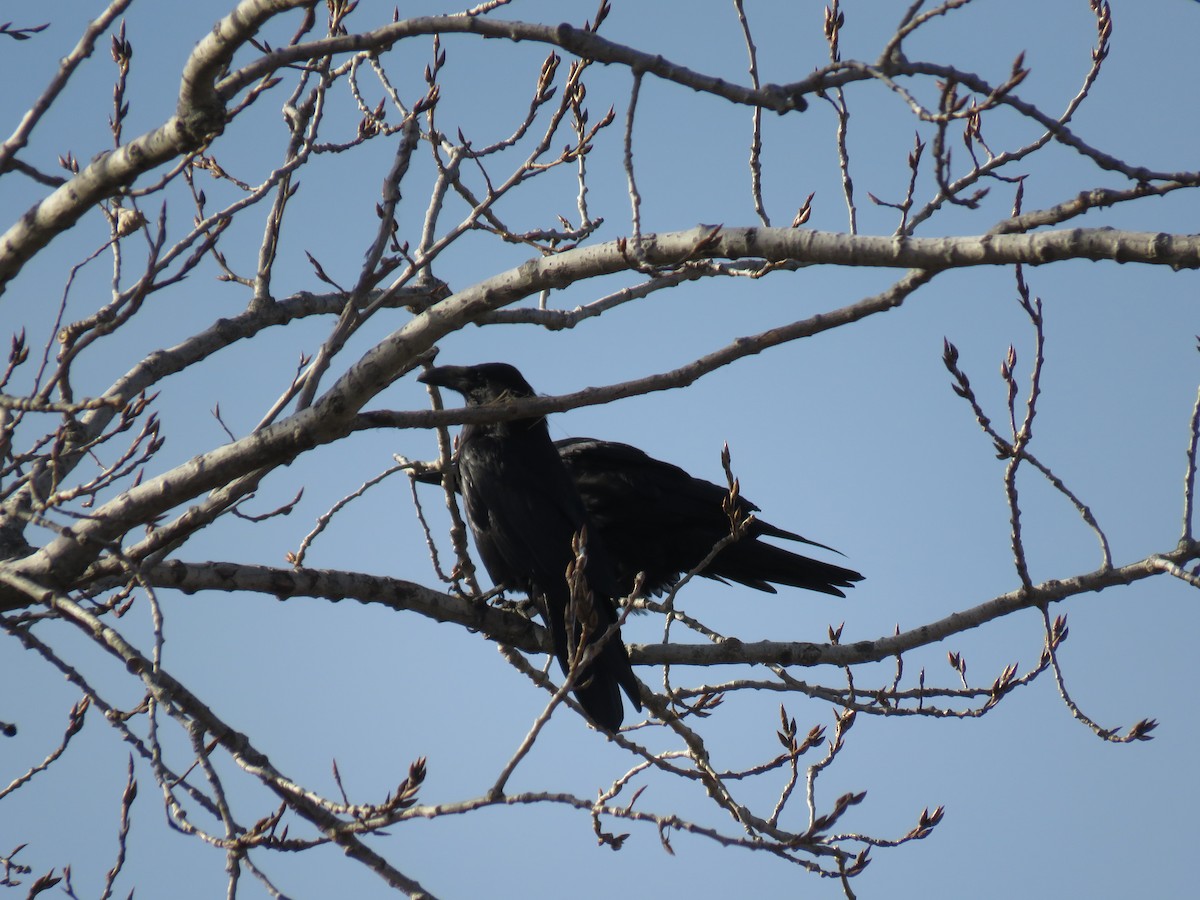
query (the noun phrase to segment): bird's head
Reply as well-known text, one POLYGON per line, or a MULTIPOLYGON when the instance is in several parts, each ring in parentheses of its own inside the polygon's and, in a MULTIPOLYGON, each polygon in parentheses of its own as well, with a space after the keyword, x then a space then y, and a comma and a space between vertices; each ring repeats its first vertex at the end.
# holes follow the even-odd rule
POLYGON ((440 366, 429 369, 418 376, 417 380, 423 383, 443 387, 462 394, 468 406, 477 406, 512 399, 534 397, 536 393, 516 368, 504 363, 485 363, 472 366, 440 366))

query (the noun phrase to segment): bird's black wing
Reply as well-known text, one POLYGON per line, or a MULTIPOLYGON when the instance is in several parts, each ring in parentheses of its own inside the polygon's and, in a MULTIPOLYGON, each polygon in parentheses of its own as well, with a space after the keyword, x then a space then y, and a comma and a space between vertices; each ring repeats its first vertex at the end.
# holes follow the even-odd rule
POLYGON ((554 460, 539 459, 534 446, 520 453, 489 436, 472 436, 460 446, 459 473, 467 513, 483 562, 495 582, 529 592, 533 584, 544 590, 564 578, 570 555, 570 537, 585 521, 583 509, 569 481, 555 478, 554 460))
MULTIPOLYGON (((611 553, 622 589, 628 592, 638 571, 646 572, 646 589, 653 592, 668 588, 680 574, 694 568, 731 529, 722 505, 728 489, 692 476, 684 470, 627 444, 584 438, 567 438, 555 444, 591 519, 611 553)), ((718 580, 732 580, 763 591, 775 592, 774 584, 784 584, 844 597, 842 589, 863 578, 857 571, 816 560, 759 540, 765 536, 792 540, 827 549, 833 549, 756 518, 745 536, 722 550, 702 574, 718 580)), ((744 516, 758 511, 758 506, 740 497, 737 510, 744 516)))
MULTIPOLYGON (((570 647, 566 621, 570 595, 565 573, 572 560, 571 539, 588 523, 583 505, 544 429, 540 440, 529 434, 503 436, 468 434, 460 446, 459 470, 467 513, 478 548, 487 570, 495 582, 522 590, 541 603, 561 667, 568 671, 570 647)), ((637 708, 641 708, 638 686, 620 635, 613 635, 605 644, 593 664, 579 675, 575 695, 595 722, 615 732, 624 718, 619 688, 623 688, 637 708)), ((587 574, 597 621, 588 640, 593 641, 618 620, 613 599, 620 594, 599 536, 589 535, 587 574)))

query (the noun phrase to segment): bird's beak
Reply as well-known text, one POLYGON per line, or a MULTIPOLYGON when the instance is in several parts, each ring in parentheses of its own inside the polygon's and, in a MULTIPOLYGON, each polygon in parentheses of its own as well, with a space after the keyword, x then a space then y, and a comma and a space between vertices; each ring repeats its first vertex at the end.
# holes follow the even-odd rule
POLYGON ((461 393, 465 384, 467 373, 466 367, 456 366, 441 366, 428 369, 417 376, 418 381, 425 384, 447 388, 461 393))

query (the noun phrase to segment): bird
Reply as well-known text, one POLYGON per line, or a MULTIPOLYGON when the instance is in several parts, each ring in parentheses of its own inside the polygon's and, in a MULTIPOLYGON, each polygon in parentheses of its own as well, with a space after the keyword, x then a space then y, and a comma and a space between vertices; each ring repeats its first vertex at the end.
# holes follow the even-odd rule
MULTIPOLYGON (((618 629, 607 635, 618 620, 617 600, 622 596, 611 560, 595 528, 590 528, 586 507, 550 437, 544 416, 463 426, 458 441, 457 464, 466 517, 485 567, 496 586, 523 591, 535 601, 551 634, 555 655, 564 673, 571 671, 572 649, 583 639, 588 647, 607 637, 590 662, 575 674, 574 697, 592 722, 608 732, 617 732, 624 720, 623 690, 635 708, 641 710, 640 689, 618 629), (567 573, 577 560, 576 542, 584 541, 584 591, 572 592, 567 573), (591 605, 578 600, 590 594, 591 605)), ((535 396, 534 390, 516 368, 504 363, 430 367, 417 380, 460 393, 468 408, 535 396)))
MULTIPOLYGON (((643 592, 658 594, 674 585, 682 574, 693 570, 731 530, 730 518, 723 505, 730 489, 691 475, 683 469, 628 444, 583 437, 570 437, 554 443, 613 562, 623 595, 631 594, 639 572, 644 576, 643 592)), ((858 571, 810 558, 759 539, 768 537, 800 542, 836 553, 832 548, 761 520, 755 515, 741 538, 725 546, 699 574, 721 582, 734 581, 764 592, 776 593, 775 583, 843 597, 845 589, 864 578, 858 571)), ((733 499, 735 515, 741 520, 759 511, 759 507, 738 494, 733 499)))
MULTIPOLYGON (((723 505, 729 494, 728 488, 694 476, 674 464, 658 459, 629 444, 585 437, 569 437, 553 442, 578 492, 595 533, 605 545, 622 596, 633 595, 640 572, 642 594, 659 595, 673 586, 682 574, 694 570, 731 531, 731 523, 723 505)), ((794 541, 838 553, 832 548, 758 518, 759 507, 739 493, 733 504, 738 519, 755 514, 740 539, 725 546, 698 574, 723 583, 733 581, 764 592, 777 593, 776 584, 840 596, 864 577, 856 570, 818 560, 760 539, 771 538, 794 541)), ((418 480, 436 484, 441 474, 433 470, 417 475, 418 480)))

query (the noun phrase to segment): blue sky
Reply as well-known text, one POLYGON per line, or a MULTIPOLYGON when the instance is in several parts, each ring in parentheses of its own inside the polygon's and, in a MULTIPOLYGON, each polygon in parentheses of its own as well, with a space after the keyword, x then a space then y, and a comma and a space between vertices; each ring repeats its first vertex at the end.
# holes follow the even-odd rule
MULTIPOLYGON (((1004 387, 996 373, 1010 343, 1027 378, 1034 343, 1009 271, 976 269, 942 275, 895 311, 746 359, 687 388, 554 416, 550 432, 628 441, 711 480, 721 480, 719 449, 728 441, 743 490, 767 520, 838 548, 867 578, 845 601, 788 590, 774 596, 703 581, 687 588, 684 607, 719 631, 749 640, 824 640, 828 625, 845 622, 844 640, 872 639, 939 619, 1016 587, 1000 464, 941 366, 942 338, 952 339, 987 411, 1002 420, 1004 387)), ((838 761, 817 782, 821 805, 850 790, 868 792, 839 828, 898 838, 926 807, 947 806, 946 820, 927 841, 879 851, 854 887, 859 897, 1183 895, 1192 886, 1190 813, 1200 801, 1194 770, 1197 603, 1167 576, 1059 604, 1072 630, 1060 653, 1072 695, 1090 716, 1109 727, 1158 718, 1153 742, 1107 745, 1068 715, 1049 675, 1016 692, 981 720, 859 718, 838 761)), ((255 740, 285 774, 334 796, 333 758, 354 801, 380 799, 421 755, 430 761, 422 802, 447 802, 479 794, 513 752, 545 700, 478 635, 379 608, 314 600, 164 592, 165 667, 255 740)), ((1025 270, 1032 292, 1044 301, 1047 358, 1033 450, 1092 507, 1120 565, 1172 547, 1179 536, 1188 420, 1197 391, 1196 273, 1079 261, 1025 270)), ((667 856, 651 828, 637 826, 619 854, 596 846, 587 816, 536 806, 398 826, 370 844, 439 896, 648 896, 659 893, 841 896, 840 887, 784 863, 677 834, 667 856)), ((556 394, 664 371, 737 338, 849 303, 887 287, 899 272, 818 267, 763 278, 710 280, 666 291, 564 333, 513 325, 468 329, 442 342, 441 362, 513 361, 540 391, 556 394)), ((1175 171, 1194 169, 1200 117, 1193 85, 1200 9, 1182 0, 1115 4, 1112 54, 1072 127, 1088 143, 1129 162, 1175 171)), ((748 191, 749 112, 648 77, 642 89, 634 146, 645 230, 757 224, 748 191)), ((128 750, 96 716, 54 770, 3 802, 0 853, 29 841, 20 859, 41 871, 71 863, 79 893, 97 893, 115 852, 116 815, 128 750)), ((1000 82, 1019 51, 1032 71, 1018 92, 1057 115, 1086 73, 1094 31, 1087 3, 977 2, 922 29, 905 48, 909 57, 953 64, 1000 82)), ((306 493, 294 514, 258 525, 229 521, 195 538, 179 556, 281 565, 320 513, 402 455, 432 458, 431 433, 370 432, 319 450, 263 482, 257 512, 306 493)), ((213 406, 239 436, 251 429, 289 381, 299 355, 317 348, 331 323, 310 321, 222 353, 189 378, 165 382, 159 404, 167 439, 156 472, 224 441, 213 406)), ((303 257, 309 250, 338 281, 352 283, 376 224, 373 209, 394 148, 384 144, 321 158, 306 170, 286 228, 274 293, 324 289, 303 257)), ((527 102, 545 47, 450 37, 439 125, 483 145, 506 134, 527 102)), ((765 117, 765 186, 771 218, 782 226, 813 191, 813 229, 846 229, 829 104, 814 97, 808 113, 765 117)), ((314 546, 307 563, 435 583, 404 480, 395 477, 354 504, 314 546)), ((603 34, 694 68, 745 84, 745 53, 731 3, 617 4, 603 34)), ((902 197, 915 123, 906 107, 879 85, 852 88, 849 147, 862 234, 891 234, 897 217, 866 199, 902 197)), ((173 109, 182 61, 224 6, 134 3, 126 27, 135 49, 127 137, 157 125, 173 109)), ((75 385, 106 384, 143 355, 243 309, 247 294, 206 269, 153 299, 140 321, 80 362, 75 385)), ((169 831, 148 770, 140 769, 128 865, 118 893, 207 897, 224 890, 222 853, 169 831)), ((57 740, 76 692, 9 638, 0 656, 0 718, 20 724, 19 736, 0 741, 0 783, 40 759, 57 740)), ((594 795, 630 763, 574 715, 558 714, 511 787, 594 795)), ((22 157, 47 169, 67 149, 84 161, 107 147, 112 69, 103 41, 22 157)), ((907 656, 906 683, 924 666, 930 684, 952 685, 947 650, 965 653, 972 682, 987 684, 1010 662, 1033 665, 1042 649, 1041 617, 1029 610, 907 656)), ((69 267, 104 241, 106 226, 91 214, 29 265, 0 302, 3 331, 26 326, 36 348, 52 322, 69 267)), ((1021 485, 1032 578, 1066 578, 1099 566, 1096 542, 1070 505, 1027 473, 1021 485)), ((596 241, 629 234, 629 203, 619 151, 629 72, 597 67, 587 86, 593 120, 613 104, 618 118, 589 160, 591 210, 606 221, 596 241)), ((797 80, 825 61, 820 4, 747 4, 765 81, 797 80)), ((6 123, 15 123, 98 5, 62 2, 48 31, 4 50, 12 87, 0 101, 6 123)), ((773 754, 779 694, 732 697, 705 732, 720 767, 739 768, 773 754)), ((292 897, 384 896, 375 877, 328 851, 258 861, 292 897)), ((1011 172, 1026 175, 1026 210, 1124 182, 1054 145, 1011 172)), ((235 124, 213 147, 223 166, 251 182, 277 165, 284 132, 276 98, 264 98, 257 117, 235 124)), ((1183 192, 1085 216, 1074 225, 1194 233, 1196 201, 1183 192)), ((456 290, 526 260, 529 250, 474 238, 442 259, 436 273, 456 290)), ((506 222, 528 229, 574 213, 574 180, 560 172, 500 205, 506 222)), ((875 60, 904 4, 847 2, 842 57, 875 60)), ((140 699, 117 666, 63 625, 38 631, 122 705, 140 699)), ((996 183, 979 211, 945 210, 921 227, 919 236, 980 234, 1009 213, 1012 186, 996 183)), ((718 822, 695 787, 654 780, 638 804, 718 822)), ((406 99, 419 97, 429 41, 402 42, 383 59, 406 99)), ((85 269, 68 308, 78 318, 106 300, 112 264, 102 258, 85 269)), ((406 182, 400 229, 416 243, 431 168, 426 154, 406 182)), ((552 22, 590 18, 594 4, 514 2, 500 17, 552 22)), ((223 249, 238 270, 253 269, 264 209, 235 229, 223 249)), ((408 319, 400 310, 381 314, 347 348, 344 365, 408 319)), ((1032 136, 1030 127, 1003 111, 983 124, 995 149, 1032 136)), ((829 705, 789 695, 784 702, 801 729, 833 723, 829 705)), ((8 222, 44 189, 9 175, 0 185, 8 222)), ((568 309, 633 281, 620 277, 581 283, 554 300, 568 309)), ((348 138, 357 122, 341 87, 327 117, 329 140, 348 138)), ((405 378, 380 398, 390 409, 424 408, 424 389, 405 378)), ((271 797, 239 779, 244 822, 272 811, 271 797)), ((349 24, 366 29, 389 20, 391 6, 365 0, 349 24)), ((627 642, 657 641, 662 623, 649 617, 630 620, 627 642)), ((149 641, 145 603, 120 623, 134 640, 149 641)), ((887 684, 893 669, 883 663, 855 672, 859 685, 887 684)), ((768 804, 780 783, 744 787, 746 799, 768 804)), ((170 195, 182 229, 191 218, 180 193, 170 195)), ((224 184, 207 183, 211 205, 232 195, 224 184)), ((674 672, 712 682, 731 672, 674 672)), ((837 687, 836 671, 801 675, 837 687)), ((435 523, 438 492, 421 493, 435 523)))

